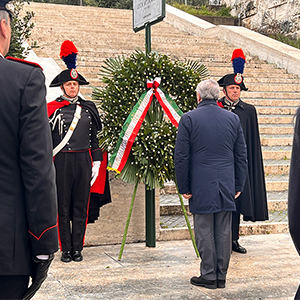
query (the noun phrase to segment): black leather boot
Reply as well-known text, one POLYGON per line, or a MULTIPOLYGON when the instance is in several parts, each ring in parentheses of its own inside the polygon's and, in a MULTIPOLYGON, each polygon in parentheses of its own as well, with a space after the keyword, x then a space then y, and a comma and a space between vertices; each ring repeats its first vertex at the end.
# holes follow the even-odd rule
POLYGON ((72 257, 73 261, 78 262, 82 261, 83 259, 83 255, 82 257, 81 251, 77 250, 75 251, 73 251, 73 253, 72 257))
POLYGON ((61 261, 67 263, 67 262, 71 262, 72 260, 71 252, 69 251, 64 251, 66 252, 62 252, 61 259, 61 261))
POLYGON ((232 242, 232 251, 234 251, 238 253, 244 254, 247 253, 247 250, 239 244, 237 240, 233 241, 232 242))

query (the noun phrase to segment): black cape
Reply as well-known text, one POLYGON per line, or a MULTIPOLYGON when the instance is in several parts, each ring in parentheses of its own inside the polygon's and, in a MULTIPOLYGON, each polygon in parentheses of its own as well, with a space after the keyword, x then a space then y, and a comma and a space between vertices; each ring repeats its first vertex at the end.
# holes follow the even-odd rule
MULTIPOLYGON (((80 104, 83 108, 88 109, 92 117, 94 122, 96 125, 98 131, 102 129, 102 124, 99 117, 99 114, 95 105, 92 101, 85 100, 78 96, 78 98, 80 102, 80 104)), ((61 97, 58 97, 57 99, 47 104, 48 116, 49 117, 53 114, 55 110, 69 104, 69 102, 65 100, 61 97)))
MULTIPOLYGON (((248 173, 243 191, 236 201, 237 211, 241 213, 245 221, 263 221, 268 219, 268 212, 266 190, 264 171, 260 139, 258 125, 257 115, 255 107, 240 100, 233 110, 231 111, 239 116, 244 134, 245 141, 247 146, 248 173)), ((217 101, 219 106, 229 110, 232 110, 225 102, 225 96, 217 101)))
MULTIPOLYGON (((292 238, 299 255, 300 255, 300 220, 299 216, 300 210, 300 108, 297 109, 296 116, 296 121, 295 125, 293 142, 291 159, 290 168, 289 178, 288 201, 288 208, 289 230, 292 238)), ((299 296, 294 299, 300 299, 300 293, 299 288, 297 294, 299 296)))

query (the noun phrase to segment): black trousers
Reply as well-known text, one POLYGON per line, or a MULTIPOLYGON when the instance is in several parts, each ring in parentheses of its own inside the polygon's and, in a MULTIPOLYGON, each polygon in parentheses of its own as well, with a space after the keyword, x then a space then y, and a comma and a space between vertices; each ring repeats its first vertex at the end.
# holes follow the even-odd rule
POLYGON ((240 213, 237 211, 233 211, 232 214, 232 239, 233 241, 237 241, 239 238, 239 234, 240 218, 240 213))
POLYGON ((54 161, 56 169, 56 179, 58 199, 58 217, 59 233, 60 247, 62 251, 71 251, 82 250, 83 246, 88 214, 88 209, 90 189, 91 171, 92 166, 91 157, 89 151, 83 152, 61 152, 57 154, 54 161))
POLYGON ((29 280, 29 275, 16 275, 14 276, 0 276, 0 299, 22 299, 22 298, 25 293, 28 286, 29 280))

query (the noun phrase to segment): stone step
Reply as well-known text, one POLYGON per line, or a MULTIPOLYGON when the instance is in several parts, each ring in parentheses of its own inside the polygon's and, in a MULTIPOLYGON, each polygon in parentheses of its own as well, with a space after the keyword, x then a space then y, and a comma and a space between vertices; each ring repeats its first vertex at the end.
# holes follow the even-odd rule
MULTIPOLYGON (((268 67, 270 68, 256 68, 255 65, 249 65, 251 66, 246 65, 244 71, 243 76, 246 78, 253 76, 255 74, 256 76, 267 77, 267 76, 274 77, 274 75, 285 74, 286 74, 286 70, 272 67, 274 68, 268 67)), ((216 74, 222 71, 223 74, 232 73, 233 73, 233 69, 232 66, 228 65, 225 67, 220 68, 219 66, 214 66, 210 65, 209 69, 211 73, 216 74)))
MULTIPOLYGON (((246 102, 251 104, 255 102, 261 104, 259 105, 263 105, 263 102, 260 100, 265 100, 267 104, 272 102, 270 101, 277 100, 279 104, 281 100, 284 104, 286 111, 289 107, 288 104, 290 103, 292 105, 292 109, 290 113, 290 114, 294 114, 295 111, 298 106, 300 101, 296 99, 300 99, 300 93, 296 92, 295 93, 281 92, 257 92, 247 91, 246 93, 242 94, 242 100, 246 102), (288 102, 291 101, 294 100, 294 102, 288 102), (287 101, 287 104, 284 103, 287 101), (267 95, 265 94, 269 94, 269 96, 267 95)), ((86 72, 82 66, 78 67, 78 71, 83 74, 86 78, 89 78, 89 80, 95 79, 99 79, 99 77, 100 67, 95 67, 95 71, 93 72, 86 72)), ((222 97, 224 93, 220 91, 220 97, 222 97)), ((279 107, 279 105, 275 107, 279 107)), ((265 111, 268 112, 268 110, 265 111)), ((264 105, 267 106, 269 105, 264 105)))
MULTIPOLYGON (((269 214, 269 220, 262 222, 245 222, 241 220, 240 229, 239 231, 241 235, 266 234, 284 233, 288 232, 288 225, 287 210, 277 211, 269 214)), ((161 235, 161 239, 163 240, 172 239, 170 240, 179 239, 190 239, 190 234, 188 230, 184 216, 180 215, 175 215, 171 216, 160 216, 161 235)), ((188 218, 192 228, 193 228, 193 217, 188 215, 188 218)))
MULTIPOLYGON (((273 73, 270 72, 264 75, 264 73, 263 72, 257 73, 246 73, 246 71, 243 75, 245 79, 245 84, 247 85, 248 80, 252 79, 259 82, 259 81, 262 77, 264 81, 269 79, 275 81, 275 83, 278 79, 278 73, 275 72, 273 73)), ((298 76, 294 74, 286 73, 285 74, 284 71, 280 73, 280 78, 283 79, 289 79, 298 80, 298 76)), ((211 76, 215 78, 220 78, 226 74, 227 74, 220 69, 219 72, 217 69, 215 73, 211 73, 211 76)), ((233 71, 233 69, 231 69, 230 73, 234 72, 233 71)), ((273 69, 276 70, 282 70, 280 69, 273 69)))
MULTIPOLYGON (((168 194, 166 195, 160 195, 160 216, 179 215, 183 215, 183 212, 178 194, 168 194)), ((287 205, 288 191, 282 192, 267 192, 268 206, 268 210, 272 213, 276 211, 280 211, 287 210, 287 205)), ((189 208, 189 204, 188 200, 187 200, 182 197, 184 205, 188 215, 190 215, 189 208)))
POLYGON ((243 93, 243 98, 250 98, 271 99, 293 99, 291 100, 299 99, 300 97, 300 93, 296 92, 286 92, 284 93, 271 91, 269 92, 263 92, 247 91, 244 95, 243 93))
POLYGON ((289 176, 287 175, 277 175, 265 174, 266 185, 266 189, 267 191, 278 192, 287 191, 288 189, 289 176))
MULTIPOLYGON (((208 57, 203 57, 203 59, 198 59, 199 62, 199 60, 208 67, 212 65, 214 66, 219 65, 220 69, 224 66, 228 66, 228 61, 212 61, 208 59, 206 58, 208 57)), ((281 78, 273 78, 270 83, 283 83, 281 84, 288 83, 286 84, 296 83, 300 82, 300 80, 298 79, 288 79, 287 82, 281 78)), ((88 63, 101 63, 102 61, 101 59, 92 57, 85 56, 83 57, 78 58, 78 61, 82 61, 88 63)), ((274 69, 274 65, 265 63, 260 61, 256 62, 252 62, 250 65, 254 68, 258 68, 257 66, 257 65, 261 65, 259 68, 267 68, 274 69)), ((249 82, 257 83, 264 82, 268 82, 266 78, 265 77, 261 77, 259 82, 256 78, 249 78, 249 82)))
MULTIPOLYGON (((209 68, 220 68, 220 70, 223 70, 227 68, 231 73, 233 69, 231 62, 231 58, 229 58, 229 61, 224 59, 218 61, 216 58, 214 59, 207 58, 207 56, 203 56, 203 59, 201 56, 201 61, 209 68)), ((269 64, 265 62, 257 60, 258 61, 250 60, 252 61, 247 61, 245 65, 245 70, 247 68, 254 69, 252 68, 259 69, 273 69, 271 70, 277 69, 275 65, 273 64, 269 64)))
MULTIPOLYGON (((276 84, 272 85, 267 83, 263 84, 254 83, 247 85, 248 89, 248 92, 260 91, 273 92, 275 91, 280 92, 300 92, 300 89, 297 84, 293 84, 281 85, 276 84)), ((92 73, 99 70, 99 66, 98 63, 102 64, 103 58, 103 56, 99 57, 96 57, 97 61, 96 63, 95 61, 83 62, 82 60, 78 60, 78 67, 84 68, 85 72, 92 73)), ((98 55, 106 49, 101 46, 100 44, 101 50, 96 50, 98 55)), ((252 70, 249 70, 249 75, 251 71, 254 72, 251 74, 258 74, 257 73, 255 68, 252 70)), ((84 51, 80 51, 81 55, 85 55, 84 51)), ((50 53, 50 54, 54 55, 58 52, 56 50, 54 53, 50 53)), ((208 67, 208 70, 211 75, 211 71, 208 67)), ((272 68, 269 72, 273 72, 272 68)), ((114 45, 110 45, 111 48, 114 45)), ((278 77, 280 77, 280 74, 278 74, 278 77)), ((129 47, 132 48, 132 46, 129 47)))
POLYGON ((279 83, 272 84, 267 82, 265 83, 248 83, 247 81, 246 85, 250 92, 251 91, 256 91, 269 92, 273 91, 280 92, 300 92, 300 90, 299 83, 291 84, 277 84, 279 83))
POLYGON ((262 146, 262 151, 263 159, 266 160, 290 160, 291 156, 291 151, 292 147, 290 146, 262 146))
POLYGON ((269 115, 271 116, 265 115, 258 115, 258 123, 261 124, 293 124, 293 116, 279 115, 269 115))
POLYGON ((256 109, 258 114, 261 115, 294 115, 297 109, 297 107, 289 106, 278 106, 274 107, 266 106, 257 106, 256 109))
POLYGON ((266 175, 270 174, 271 175, 288 175, 289 173, 290 164, 290 160, 264 160, 264 171, 266 175))
MULTIPOLYGON (((287 191, 288 189, 288 184, 289 176, 288 174, 280 175, 276 174, 276 175, 266 173, 265 175, 266 187, 267 192, 280 192, 287 191)), ((167 195, 170 194, 177 194, 176 185, 172 182, 168 182, 167 184, 166 182, 164 188, 161 189, 161 194, 167 195)))
POLYGON ((280 134, 274 135, 268 135, 262 134, 261 136, 260 134, 261 144, 261 145, 266 146, 291 146, 293 141, 293 136, 291 135, 278 135, 280 134))
POLYGON ((300 104, 300 100, 280 99, 255 99, 247 98, 247 93, 243 93, 241 99, 242 97, 242 100, 257 107, 262 106, 281 107, 279 106, 292 107, 298 107, 300 104))
POLYGON ((292 124, 260 124, 259 126, 259 130, 260 134, 271 135, 279 134, 288 135, 293 135, 294 131, 294 128, 292 124))

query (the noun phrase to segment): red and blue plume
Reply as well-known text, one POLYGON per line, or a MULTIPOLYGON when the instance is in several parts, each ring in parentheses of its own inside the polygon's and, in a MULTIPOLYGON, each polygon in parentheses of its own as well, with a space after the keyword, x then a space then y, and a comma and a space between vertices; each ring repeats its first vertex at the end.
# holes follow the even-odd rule
POLYGON ((68 69, 75 69, 76 67, 76 63, 78 50, 77 49, 73 43, 72 41, 67 40, 63 42, 61 46, 60 57, 65 63, 68 69))
POLYGON ((232 61, 232 65, 234 70, 234 73, 238 73, 243 74, 245 62, 245 56, 242 50, 243 49, 235 49, 233 52, 231 60, 232 61))

